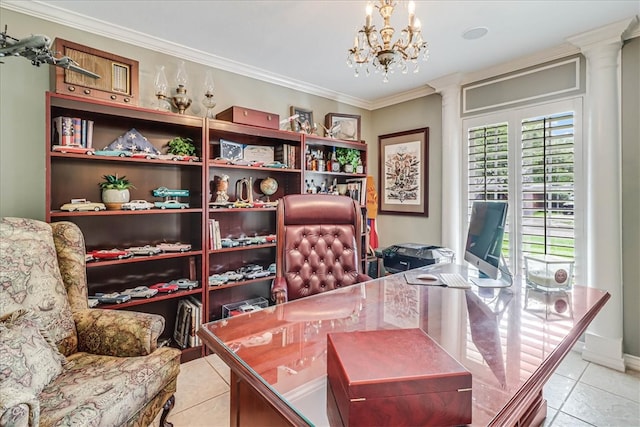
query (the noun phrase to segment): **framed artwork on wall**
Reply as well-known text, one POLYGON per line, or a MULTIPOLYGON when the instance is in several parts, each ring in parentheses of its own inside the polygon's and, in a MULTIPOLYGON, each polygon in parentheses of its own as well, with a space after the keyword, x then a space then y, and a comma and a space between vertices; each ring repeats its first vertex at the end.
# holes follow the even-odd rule
POLYGON ((328 113, 325 117, 325 125, 326 129, 330 129, 337 128, 331 137, 338 139, 356 141, 361 141, 361 115, 356 115, 333 113, 328 113))
POLYGON ((290 111, 291 116, 298 114, 298 119, 291 121, 291 130, 295 132, 300 132, 301 128, 300 124, 308 123, 310 128, 313 128, 314 123, 313 118, 313 111, 305 109, 299 107, 291 106, 290 111))
POLYGON ((429 127, 379 136, 379 154, 380 158, 379 171, 379 213, 384 214, 428 215, 428 174, 429 170, 428 141, 429 127))

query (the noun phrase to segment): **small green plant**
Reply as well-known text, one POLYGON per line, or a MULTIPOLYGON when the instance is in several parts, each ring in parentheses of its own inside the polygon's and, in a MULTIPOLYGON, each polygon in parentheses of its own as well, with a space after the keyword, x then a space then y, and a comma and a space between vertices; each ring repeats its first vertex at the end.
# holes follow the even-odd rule
POLYGON ((176 137, 167 142, 168 150, 168 154, 194 156, 196 153, 195 147, 191 138, 176 137))
POLYGON ((337 160, 341 165, 350 164, 355 168, 356 168, 359 162, 360 156, 360 151, 352 148, 347 148, 337 147, 336 152, 337 160))
POLYGON ((136 187, 124 176, 120 177, 116 174, 117 175, 104 175, 103 177, 104 181, 99 183, 100 188, 104 190, 109 189, 123 190, 136 187))

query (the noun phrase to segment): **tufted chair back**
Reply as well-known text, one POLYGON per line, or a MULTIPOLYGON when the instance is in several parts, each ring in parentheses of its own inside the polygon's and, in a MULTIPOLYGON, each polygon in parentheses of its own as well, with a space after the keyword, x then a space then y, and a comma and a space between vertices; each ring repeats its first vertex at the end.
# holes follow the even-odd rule
POLYGON ((272 289, 272 297, 278 303, 296 299, 369 280, 369 276, 360 273, 360 265, 362 218, 361 211, 355 201, 346 196, 297 194, 283 197, 278 205, 277 226, 277 272, 272 289))

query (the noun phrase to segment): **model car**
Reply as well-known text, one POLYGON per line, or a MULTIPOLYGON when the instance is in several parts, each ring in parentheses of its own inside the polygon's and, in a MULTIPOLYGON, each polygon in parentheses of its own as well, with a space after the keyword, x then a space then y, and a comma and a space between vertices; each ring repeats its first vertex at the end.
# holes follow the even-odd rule
POLYGON ((60 210, 72 212, 77 211, 95 211, 106 210, 106 206, 102 203, 98 202, 92 202, 84 200, 85 201, 76 201, 69 203, 63 204, 60 208, 60 210))
POLYGON ((136 152, 131 155, 132 158, 154 159, 158 159, 158 155, 153 153, 141 152, 136 152))
POLYGON ((93 153, 94 155, 100 156, 121 157, 131 157, 133 153, 131 151, 121 150, 98 150, 93 153))
POLYGON ((247 265, 240 267, 237 271, 247 277, 247 274, 252 272, 259 271, 263 270, 263 267, 259 265, 255 264, 247 264, 247 265))
POLYGON ((189 208, 189 203, 180 202, 176 200, 169 200, 167 201, 160 202, 156 202, 155 201, 154 206, 161 209, 184 209, 189 208))
POLYGON ((186 161, 193 162, 199 161, 199 157, 195 156, 185 155, 180 155, 179 157, 178 155, 178 160, 182 161, 186 161))
POLYGON ((258 270, 247 273, 245 276, 248 279, 253 279, 270 276, 271 274, 268 270, 260 269, 262 270, 258 270))
POLYGON ((232 160, 221 157, 217 157, 210 161, 210 162, 214 164, 231 164, 231 161, 232 160))
POLYGON ((264 164, 263 166, 267 168, 277 168, 286 169, 287 167, 287 165, 278 161, 275 161, 264 164))
POLYGON ((271 263, 268 268, 269 273, 275 275, 276 273, 276 263, 271 263))
POLYGON ((161 154, 156 158, 163 160, 169 160, 176 161, 180 160, 180 157, 182 156, 171 154, 161 154))
POLYGON ((123 295, 116 292, 113 293, 97 293, 93 296, 89 296, 89 299, 97 299, 100 303, 107 304, 118 304, 129 301, 132 297, 128 295, 123 295))
POLYGON ((80 154, 84 154, 91 155, 95 153, 95 149, 91 148, 76 146, 54 145, 51 150, 55 152, 67 153, 80 154))
POLYGON ((277 239, 275 234, 265 235, 264 237, 267 243, 272 243, 276 242, 277 239))
POLYGON ((133 288, 125 290, 119 293, 122 295, 128 295, 132 298, 150 298, 158 293, 158 289, 152 289, 146 286, 140 286, 133 288))
POLYGON ((162 282, 149 286, 151 287, 148 288, 157 290, 159 292, 166 293, 170 293, 178 290, 179 289, 178 285, 162 282))
POLYGON ((222 274, 228 278, 228 280, 236 281, 241 280, 244 278, 244 274, 234 271, 228 271, 222 274))
POLYGON ((143 245, 145 246, 133 247, 128 248, 125 250, 131 252, 135 255, 155 255, 163 252, 162 251, 162 250, 154 246, 148 245, 143 245))
POLYGON ((222 238, 221 241, 221 246, 224 248, 234 247, 239 246, 239 242, 229 238, 222 238))
POLYGON ((180 289, 186 289, 190 290, 195 288, 199 286, 199 282, 195 280, 191 280, 186 278, 180 278, 182 279, 173 280, 168 283, 177 285, 180 289))
POLYGON ((144 200, 132 200, 129 202, 123 203, 121 208, 125 210, 146 210, 150 209, 154 207, 154 203, 148 202, 144 200))
POLYGON ((115 249, 116 248, 108 250, 96 250, 89 252, 89 255, 93 256, 93 258, 98 260, 103 259, 123 259, 128 258, 133 256, 133 253, 125 250, 115 249))
POLYGON ((229 279, 226 274, 211 274, 213 275, 209 276, 208 281, 209 286, 219 286, 224 284, 228 282, 230 280, 229 279))
POLYGON ((158 197, 187 197, 191 194, 188 189, 169 189, 165 187, 160 187, 153 190, 152 191, 153 196, 158 197))
POLYGON ((160 243, 156 245, 156 248, 163 250, 161 251, 170 252, 183 252, 190 251, 192 247, 191 244, 187 244, 178 242, 174 243, 160 243))
POLYGON ((263 244, 267 243, 267 241, 265 237, 261 236, 256 236, 248 239, 248 243, 246 244, 263 244))

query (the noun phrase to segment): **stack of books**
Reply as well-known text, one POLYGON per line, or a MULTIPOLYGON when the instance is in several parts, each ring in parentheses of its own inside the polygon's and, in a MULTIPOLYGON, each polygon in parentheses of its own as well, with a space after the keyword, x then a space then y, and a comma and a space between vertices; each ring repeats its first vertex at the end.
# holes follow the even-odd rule
POLYGON ((52 130, 52 139, 54 145, 73 146, 88 148, 92 148, 93 127, 94 123, 92 120, 87 120, 79 118, 61 116, 53 119, 52 130))
POLYGON ((219 221, 212 219, 208 219, 209 237, 209 249, 214 250, 222 248, 220 230, 219 221))
POLYGON ((299 153, 298 147, 293 145, 283 144, 275 147, 274 155, 275 159, 286 165, 291 169, 296 169, 296 160, 299 153))
POLYGON ((180 300, 179 299, 174 330, 174 340, 178 346, 182 349, 189 347, 201 346, 201 341, 197 334, 201 324, 202 312, 202 302, 193 296, 189 296, 180 300))

